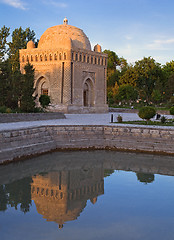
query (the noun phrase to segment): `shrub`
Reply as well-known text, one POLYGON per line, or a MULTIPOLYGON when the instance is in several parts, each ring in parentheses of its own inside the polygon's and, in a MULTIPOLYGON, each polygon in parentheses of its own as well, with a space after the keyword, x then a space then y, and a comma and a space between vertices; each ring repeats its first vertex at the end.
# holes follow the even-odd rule
POLYGON ((170 110, 170 114, 173 115, 174 115, 174 107, 171 107, 170 110))
POLYGON ((48 106, 50 102, 50 97, 47 95, 41 95, 39 99, 39 101, 42 107, 44 108, 48 106))
POLYGON ((0 106, 0 113, 6 113, 6 109, 8 109, 4 106, 0 106))
POLYGON ((123 119, 121 115, 118 115, 117 118, 118 123, 122 123, 123 119))
POLYGON ((161 123, 165 123, 167 120, 168 119, 164 116, 162 116, 161 119, 161 123))
POLYGON ((11 108, 7 108, 6 111, 6 113, 12 113, 12 112, 11 108))
POLYGON ((138 116, 143 119, 147 120, 147 121, 154 117, 156 113, 156 111, 153 107, 147 106, 146 107, 142 107, 139 111, 138 116))

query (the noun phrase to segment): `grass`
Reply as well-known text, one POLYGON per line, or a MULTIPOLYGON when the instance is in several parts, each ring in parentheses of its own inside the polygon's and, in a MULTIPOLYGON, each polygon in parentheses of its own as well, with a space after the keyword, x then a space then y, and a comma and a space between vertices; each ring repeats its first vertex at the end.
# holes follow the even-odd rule
MULTIPOLYGON (((131 124, 140 125, 144 125, 148 126, 146 125, 159 126, 174 126, 174 122, 172 121, 168 121, 164 123, 162 123, 158 121, 144 121, 138 120, 140 121, 123 121, 122 124, 131 124)), ((117 121, 116 123, 118 123, 117 121)))

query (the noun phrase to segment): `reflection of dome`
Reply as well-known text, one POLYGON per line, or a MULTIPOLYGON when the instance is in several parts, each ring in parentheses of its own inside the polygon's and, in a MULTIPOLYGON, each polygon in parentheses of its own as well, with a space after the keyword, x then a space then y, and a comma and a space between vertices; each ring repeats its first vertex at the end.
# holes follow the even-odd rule
POLYGON ((70 41, 72 41, 72 47, 76 48, 81 49, 91 50, 91 46, 89 40, 85 34, 82 30, 78 28, 67 24, 68 20, 66 19, 64 19, 64 24, 51 27, 46 30, 41 37, 39 43, 38 48, 43 49, 52 49, 61 48, 67 48, 67 44, 65 43, 69 40, 70 41))

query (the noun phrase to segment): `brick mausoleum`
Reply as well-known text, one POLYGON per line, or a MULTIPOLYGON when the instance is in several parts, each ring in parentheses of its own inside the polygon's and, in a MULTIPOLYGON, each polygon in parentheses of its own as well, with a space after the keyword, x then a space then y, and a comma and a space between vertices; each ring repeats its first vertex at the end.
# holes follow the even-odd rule
POLYGON ((28 42, 27 49, 20 50, 20 61, 21 71, 24 72, 24 67, 28 61, 34 66, 35 70, 35 84, 34 82, 36 101, 36 102, 39 107, 39 98, 42 93, 50 96, 51 102, 49 107, 50 111, 69 113, 108 112, 108 107, 106 103, 106 96, 107 54, 102 53, 101 46, 97 44, 94 48, 94 51, 91 50, 91 45, 89 40, 82 30, 74 26, 68 25, 68 21, 65 17, 63 24, 51 27, 46 30, 41 37, 37 49, 32 41, 28 42))

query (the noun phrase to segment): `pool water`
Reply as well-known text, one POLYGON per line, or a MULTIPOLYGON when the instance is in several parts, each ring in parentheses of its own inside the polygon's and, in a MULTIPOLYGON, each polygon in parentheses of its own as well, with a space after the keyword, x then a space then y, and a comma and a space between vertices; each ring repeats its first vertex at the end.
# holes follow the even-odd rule
POLYGON ((129 153, 110 151, 81 151, 75 152, 56 152, 29 159, 25 161, 4 166, 0 166, 0 239, 5 240, 19 240, 23 239, 27 240, 31 239, 44 240, 48 239, 53 240, 61 239, 62 240, 91 240, 95 239, 106 240, 113 240, 111 239, 124 240, 149 239, 168 240, 173 239, 174 233, 174 210, 173 206, 174 198, 174 157, 170 156, 163 156, 129 153))

